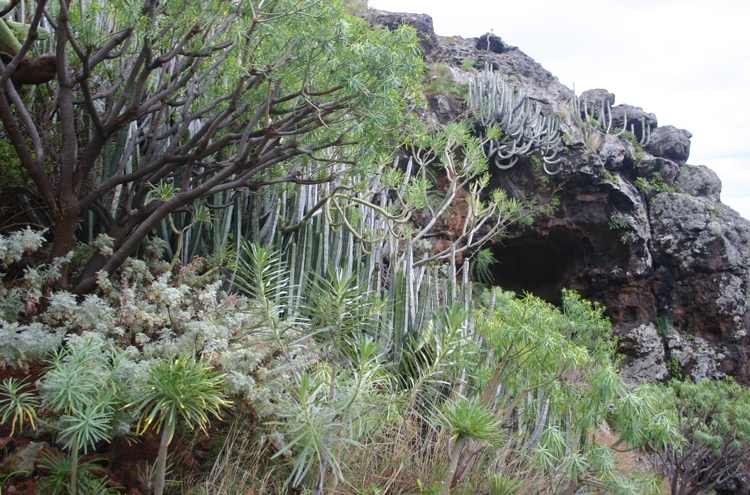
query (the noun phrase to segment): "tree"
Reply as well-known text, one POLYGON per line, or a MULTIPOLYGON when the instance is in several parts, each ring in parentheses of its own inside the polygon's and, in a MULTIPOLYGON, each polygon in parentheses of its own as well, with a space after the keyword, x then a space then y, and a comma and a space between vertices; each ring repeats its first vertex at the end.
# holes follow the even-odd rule
MULTIPOLYGON (((350 17, 339 3, 283 0, 190 0, 92 1, 71 6, 70 0, 37 0, 28 10, 34 14, 24 31, 26 39, 0 61, 0 118, 24 166, 45 201, 54 223, 51 257, 65 256, 74 247, 81 215, 89 209, 114 243, 111 254, 95 253, 71 288, 77 294, 94 289, 100 269, 111 274, 165 218, 174 213, 191 212, 194 219, 210 218, 212 196, 228 190, 251 190, 280 183, 320 184, 348 172, 364 173, 380 145, 392 138, 402 122, 404 106, 421 68, 414 32, 405 27, 393 32, 371 29, 364 21, 350 17), (19 66, 46 48, 53 49, 54 76, 35 86, 15 76, 19 66), (45 42, 38 39, 44 29, 52 34, 45 42)), ((65 269, 60 283, 68 285, 65 269)))
POLYGON ((667 409, 676 415, 680 434, 683 441, 670 443, 658 452, 658 457, 669 477, 672 495, 696 495, 710 492, 738 476, 741 472, 743 463, 750 458, 750 420, 747 415, 750 404, 750 390, 742 387, 731 379, 721 381, 705 380, 699 383, 687 382, 672 382, 669 387, 664 388, 663 401, 667 409))

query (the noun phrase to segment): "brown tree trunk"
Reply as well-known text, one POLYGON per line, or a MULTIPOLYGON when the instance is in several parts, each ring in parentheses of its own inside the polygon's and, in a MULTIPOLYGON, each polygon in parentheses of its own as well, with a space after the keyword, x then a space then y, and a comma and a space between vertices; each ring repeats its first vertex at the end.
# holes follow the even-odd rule
MULTIPOLYGON (((62 204, 60 209, 53 210, 54 230, 50 260, 67 255, 72 250, 75 245, 76 239, 76 230, 79 219, 79 212, 76 204, 62 204)), ((61 275, 56 284, 57 286, 67 289, 70 285, 68 278, 68 263, 64 263, 61 269, 61 275)))

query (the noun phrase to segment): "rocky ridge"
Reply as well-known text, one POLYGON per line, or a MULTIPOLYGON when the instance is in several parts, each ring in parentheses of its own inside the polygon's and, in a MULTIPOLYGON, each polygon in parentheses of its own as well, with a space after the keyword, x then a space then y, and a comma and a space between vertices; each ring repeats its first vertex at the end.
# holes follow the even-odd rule
MULTIPOLYGON (((720 201, 721 181, 710 168, 688 164, 691 132, 668 125, 660 126, 655 115, 635 106, 615 103, 615 95, 603 89, 586 90, 579 98, 590 108, 600 108, 603 101, 611 106, 613 127, 627 127, 639 138, 650 131, 650 140, 642 147, 623 136, 607 135, 587 144, 572 114, 572 91, 526 54, 490 33, 477 38, 446 37, 435 35, 430 16, 366 10, 360 14, 371 23, 392 29, 406 23, 417 29, 427 64, 445 64, 458 86, 488 65, 505 76, 507 81, 542 106, 543 112, 559 114, 564 141, 561 173, 547 178, 534 169, 530 159, 522 159, 509 170, 492 169, 492 187, 502 187, 516 198, 534 198, 538 205, 552 205, 552 211, 537 214, 531 227, 512 230, 502 244, 492 248, 499 263, 494 270, 495 283, 509 289, 530 291, 555 303, 562 288, 570 288, 606 306, 627 357, 622 372, 631 383, 667 380, 672 374, 685 374, 697 379, 730 375, 750 386, 750 344, 747 333, 750 322, 750 222, 720 201), (614 218, 626 219, 625 224, 613 222, 614 218)), ((467 116, 462 100, 448 95, 434 95, 420 117, 433 129, 467 116)))

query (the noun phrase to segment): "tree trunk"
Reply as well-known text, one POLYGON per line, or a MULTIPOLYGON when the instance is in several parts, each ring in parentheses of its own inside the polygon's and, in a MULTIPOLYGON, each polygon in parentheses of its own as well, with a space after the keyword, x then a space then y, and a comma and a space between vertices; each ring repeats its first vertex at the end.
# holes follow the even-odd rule
POLYGON ((79 449, 78 441, 73 441, 73 447, 69 455, 72 455, 71 468, 71 481, 70 479, 71 487, 71 495, 77 495, 77 473, 79 449))
MULTIPOLYGON (((58 211, 53 211, 54 231, 50 260, 67 255, 75 247, 76 237, 75 232, 78 224, 79 216, 79 212, 77 206, 63 203, 58 211)), ((56 284, 64 288, 69 288, 68 271, 68 262, 61 267, 61 276, 56 284)))
MULTIPOLYGON (((94 290, 95 285, 97 280, 96 275, 105 265, 109 258, 97 250, 93 254, 86 264, 78 278, 73 289, 73 293, 81 293, 85 291, 79 291, 77 286, 84 280, 94 280, 94 286, 88 287, 86 291, 94 290)), ((126 238, 129 232, 127 228, 114 225, 107 229, 106 234, 113 238, 113 247, 116 251, 118 247, 126 238)))

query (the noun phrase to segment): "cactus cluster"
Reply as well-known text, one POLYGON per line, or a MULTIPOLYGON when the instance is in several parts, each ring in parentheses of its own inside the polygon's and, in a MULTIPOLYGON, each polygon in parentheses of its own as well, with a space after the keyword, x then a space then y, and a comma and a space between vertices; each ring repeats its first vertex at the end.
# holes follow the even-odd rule
MULTIPOLYGON (((583 141, 589 143, 594 134, 604 135, 609 134, 619 137, 624 134, 627 130, 628 119, 626 110, 624 110, 623 121, 623 128, 619 129, 613 129, 613 120, 611 106, 608 101, 602 100, 599 106, 593 104, 590 109, 587 100, 581 101, 574 88, 570 99, 571 116, 575 125, 581 129, 583 141)), ((650 128, 645 121, 645 117, 641 117, 641 124, 642 133, 636 144, 642 147, 647 145, 650 140, 650 128)), ((635 136, 635 124, 630 124, 630 132, 635 136)))
POLYGON ((480 129, 487 129, 493 126, 499 126, 502 132, 500 137, 489 141, 484 148, 485 156, 494 161, 495 165, 502 169, 508 169, 514 166, 519 157, 526 156, 536 153, 543 159, 545 172, 551 175, 558 173, 561 169, 552 172, 547 168, 547 164, 555 164, 559 162, 558 151, 563 148, 560 130, 560 118, 554 114, 544 115, 540 106, 516 87, 509 86, 500 73, 495 73, 490 65, 486 65, 483 71, 477 74, 469 83, 468 107, 480 129))

